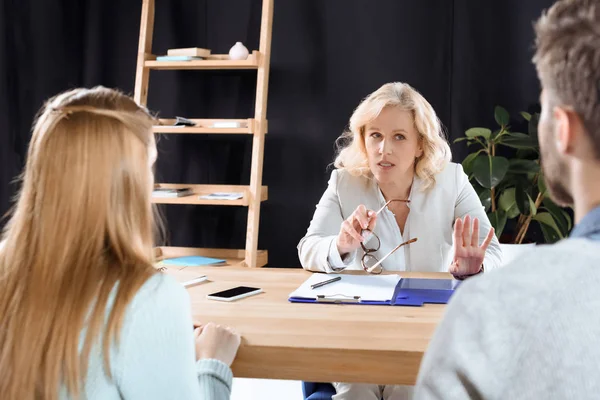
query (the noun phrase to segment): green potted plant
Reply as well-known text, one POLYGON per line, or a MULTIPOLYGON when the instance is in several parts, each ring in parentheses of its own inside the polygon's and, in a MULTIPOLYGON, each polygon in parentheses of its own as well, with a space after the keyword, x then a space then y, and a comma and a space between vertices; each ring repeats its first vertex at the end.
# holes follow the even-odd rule
POLYGON ((512 131, 510 124, 510 114, 503 108, 498 105, 495 109, 495 119, 499 127, 495 130, 482 127, 475 127, 467 130, 464 136, 454 142, 466 141, 471 151, 462 163, 463 167, 486 209, 497 236, 506 242, 523 243, 533 222, 539 223, 545 242, 552 243, 567 236, 572 227, 572 221, 569 213, 555 204, 548 196, 540 163, 539 146, 537 132, 539 114, 519 113, 528 127, 528 134, 512 131), (507 221, 515 221, 514 236, 509 239, 502 235, 507 221))

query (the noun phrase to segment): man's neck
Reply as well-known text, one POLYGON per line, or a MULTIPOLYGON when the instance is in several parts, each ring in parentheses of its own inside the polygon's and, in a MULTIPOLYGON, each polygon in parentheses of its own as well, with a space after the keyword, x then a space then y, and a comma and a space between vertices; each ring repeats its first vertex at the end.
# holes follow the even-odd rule
POLYGON ((600 205, 600 164, 589 165, 581 165, 573 169, 572 178, 572 194, 574 205, 575 224, 577 224, 592 210, 600 205))

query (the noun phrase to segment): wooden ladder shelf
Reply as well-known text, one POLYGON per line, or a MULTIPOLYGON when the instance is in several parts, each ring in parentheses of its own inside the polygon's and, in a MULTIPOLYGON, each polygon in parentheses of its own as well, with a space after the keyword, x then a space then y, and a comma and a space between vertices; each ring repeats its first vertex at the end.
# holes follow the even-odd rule
POLYGON ((258 250, 258 237, 261 202, 268 199, 267 187, 262 185, 265 134, 267 133, 267 121, 266 116, 273 15, 273 0, 263 0, 262 7, 259 51, 253 51, 246 60, 230 60, 228 55, 214 54, 201 60, 185 61, 156 61, 156 55, 152 54, 152 45, 155 5, 154 0, 143 0, 142 8, 134 99, 141 105, 147 106, 150 70, 220 70, 253 69, 257 70, 255 113, 254 118, 217 120, 205 119, 192 119, 197 125, 188 127, 175 127, 173 119, 162 119, 152 128, 155 134, 240 134, 253 135, 251 162, 250 184, 245 186, 225 185, 196 185, 165 183, 158 184, 162 188, 176 188, 191 187, 194 195, 176 198, 153 198, 153 202, 165 204, 223 205, 248 207, 248 214, 245 249, 215 249, 172 247, 161 247, 157 249, 158 259, 194 255, 226 259, 229 264, 240 264, 252 268, 266 266, 268 259, 267 250, 258 250), (242 198, 235 200, 200 199, 201 195, 216 192, 233 192, 242 194, 242 198), (212 125, 216 122, 233 122, 236 127, 219 128, 212 125))

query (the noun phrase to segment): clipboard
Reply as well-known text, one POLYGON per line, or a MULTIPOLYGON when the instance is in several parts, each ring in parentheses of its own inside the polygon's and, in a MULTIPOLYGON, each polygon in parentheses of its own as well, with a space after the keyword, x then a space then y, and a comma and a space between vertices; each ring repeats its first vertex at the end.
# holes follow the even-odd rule
POLYGON ((395 289, 401 278, 397 275, 361 275, 339 274, 322 274, 318 273, 312 275, 297 289, 288 296, 289 302, 306 303, 367 304, 389 305, 392 300, 395 289), (328 280, 333 277, 340 277, 341 279, 332 283, 313 289, 312 285, 328 280))
POLYGON ((290 294, 288 301, 296 303, 345 304, 401 306, 421 306, 425 304, 446 304, 462 281, 447 279, 431 279, 401 278, 396 275, 372 275, 366 276, 342 275, 341 283, 345 283, 345 286, 339 285, 335 286, 338 282, 327 285, 313 293, 306 287, 324 279, 321 274, 314 274, 299 288, 290 294))

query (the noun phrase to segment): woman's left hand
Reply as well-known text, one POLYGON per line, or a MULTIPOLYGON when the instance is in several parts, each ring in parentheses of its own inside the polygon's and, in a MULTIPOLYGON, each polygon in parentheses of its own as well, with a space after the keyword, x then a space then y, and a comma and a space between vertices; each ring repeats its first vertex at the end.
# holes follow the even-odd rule
POLYGON ((453 238, 454 240, 454 259, 448 271, 455 276, 465 277, 470 275, 474 275, 480 272, 482 267, 486 251, 494 235, 494 230, 492 227, 480 247, 479 242, 479 220, 474 218, 471 225, 471 219, 468 214, 464 219, 464 221, 459 218, 455 221, 453 238))

